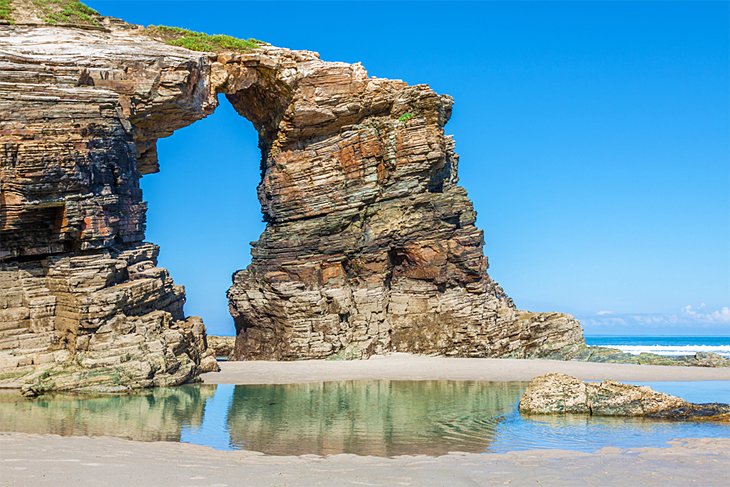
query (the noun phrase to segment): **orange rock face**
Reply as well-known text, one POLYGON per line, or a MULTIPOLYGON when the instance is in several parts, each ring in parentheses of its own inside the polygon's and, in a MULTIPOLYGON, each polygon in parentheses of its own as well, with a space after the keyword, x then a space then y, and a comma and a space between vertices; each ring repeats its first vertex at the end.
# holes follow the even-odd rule
POLYGON ((474 226, 476 215, 464 189, 459 186, 453 140, 444 134, 453 99, 435 93, 427 86, 369 77, 360 65, 324 62, 314 53, 265 46, 242 53, 199 53, 157 42, 135 27, 105 19, 100 29, 26 25, 2 26, 0 43, 0 384, 24 386, 29 392, 53 389, 119 389, 185 382, 215 365, 206 347, 203 322, 183 315, 184 290, 156 265, 157 247, 144 242, 146 203, 142 200, 139 178, 157 170, 156 140, 213 112, 220 92, 259 130, 263 175, 257 190, 267 228, 252 248, 253 264, 236 274, 228 295, 238 334, 234 355, 240 359, 291 359, 335 356, 358 357, 393 351, 469 356, 568 356, 583 344, 579 324, 566 314, 520 312, 486 272, 482 232, 474 226))

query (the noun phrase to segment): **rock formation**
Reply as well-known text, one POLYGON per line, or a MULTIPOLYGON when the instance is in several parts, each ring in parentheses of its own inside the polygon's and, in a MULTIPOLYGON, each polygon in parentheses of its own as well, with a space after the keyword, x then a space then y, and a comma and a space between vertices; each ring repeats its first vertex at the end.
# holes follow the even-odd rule
POLYGON ((697 352, 691 355, 680 355, 676 356, 660 355, 651 353, 643 352, 636 354, 625 352, 619 349, 596 346, 585 346, 583 350, 574 356, 574 360, 588 361, 593 362, 616 363, 647 365, 656 365, 702 367, 730 367, 730 360, 714 352, 697 352))
POLYGON ((497 284, 487 276, 482 232, 475 227, 475 213, 464 189, 457 184, 457 161, 453 140, 443 134, 453 101, 425 86, 369 77, 362 66, 321 61, 317 54, 262 45, 247 51, 198 52, 170 45, 171 31, 142 29, 111 18, 93 17, 88 25, 46 26, 47 12, 19 15, 36 4, 17 0, 13 14, 27 22, 0 28, 0 147, 0 385, 23 385, 29 393, 52 389, 120 389, 183 383, 214 367, 201 320, 183 315, 184 292, 156 262, 157 247, 144 241, 146 203, 142 199, 138 179, 159 169, 155 141, 213 112, 220 92, 258 129, 262 154, 259 196, 267 228, 252 250, 252 265, 236 274, 228 297, 238 333, 235 357, 288 359, 336 356, 360 357, 392 350, 464 356, 571 357, 583 346, 580 325, 566 314, 519 312, 497 284))
POLYGON ((232 358, 235 347, 236 336, 223 336, 207 335, 207 341, 208 347, 212 349, 213 353, 216 358, 228 360, 232 358))
POLYGON ((587 414, 599 416, 638 416, 663 419, 687 419, 721 421, 725 422, 730 421, 730 405, 717 403, 701 404, 690 403, 680 398, 655 391, 645 386, 628 385, 612 381, 597 383, 585 383, 575 378, 562 374, 553 373, 537 377, 531 381, 519 404, 519 412, 529 414, 587 414))
POLYGON ((210 85, 210 64, 206 56, 154 41, 121 24, 109 24, 105 27, 66 28, 19 24, 0 28, 0 284, 0 385, 23 387, 27 394, 66 389, 115 391, 158 385, 174 385, 192 380, 201 372, 218 368, 205 343, 205 330, 201 319, 183 316, 184 288, 175 285, 165 269, 156 267, 157 247, 144 242, 145 207, 139 187, 140 176, 156 169, 155 140, 210 113, 216 104, 210 85))
MULTIPOLYGON (((354 359, 388 351, 401 351, 462 356, 570 356, 583 341, 579 324, 569 316, 556 313, 531 313, 516 310, 511 300, 487 274, 487 260, 483 253, 483 232, 475 227, 476 213, 457 177, 457 161, 453 139, 444 135, 444 126, 451 115, 452 98, 436 94, 426 85, 409 86, 401 81, 370 78, 361 66, 323 62, 308 54, 297 53, 302 58, 258 78, 250 88, 241 90, 234 73, 225 88, 238 112, 250 119, 259 130, 262 153, 262 179, 258 191, 267 228, 253 247, 251 266, 235 274, 228 296, 238 335, 235 357, 241 359, 289 359, 337 356, 354 359)), ((228 63, 244 64, 249 55, 234 57, 228 63)))

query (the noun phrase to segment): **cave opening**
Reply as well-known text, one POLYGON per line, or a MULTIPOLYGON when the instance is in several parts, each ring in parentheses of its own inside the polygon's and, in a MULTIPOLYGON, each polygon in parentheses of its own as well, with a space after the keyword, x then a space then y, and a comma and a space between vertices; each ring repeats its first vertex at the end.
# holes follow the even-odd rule
POLYGON ((140 183, 147 206, 146 240, 160 245, 159 265, 168 269, 175 282, 185 286, 186 294, 185 315, 202 317, 210 335, 235 335, 234 322, 229 313, 226 292, 231 284, 231 273, 248 265, 250 261, 250 242, 255 241, 264 229, 256 188, 260 180, 260 151, 258 147, 258 134, 250 121, 238 114, 223 94, 218 96, 219 105, 211 115, 175 132, 170 137, 158 139, 157 150, 160 172, 143 176, 140 183))

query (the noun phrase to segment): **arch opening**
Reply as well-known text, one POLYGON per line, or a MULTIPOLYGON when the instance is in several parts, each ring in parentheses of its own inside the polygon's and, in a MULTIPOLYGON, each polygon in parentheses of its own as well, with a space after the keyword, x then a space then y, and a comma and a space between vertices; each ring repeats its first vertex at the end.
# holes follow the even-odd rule
POLYGON ((184 314, 201 316, 210 335, 236 335, 233 320, 228 310, 226 292, 230 285, 232 272, 250 264, 250 242, 257 240, 264 228, 256 189, 260 180, 258 135, 249 120, 239 115, 223 95, 218 95, 219 105, 211 115, 175 132, 157 142, 157 155, 160 172, 142 176, 140 183, 147 206, 146 239, 160 246, 159 265, 169 270, 175 281, 185 286, 186 301, 184 314))

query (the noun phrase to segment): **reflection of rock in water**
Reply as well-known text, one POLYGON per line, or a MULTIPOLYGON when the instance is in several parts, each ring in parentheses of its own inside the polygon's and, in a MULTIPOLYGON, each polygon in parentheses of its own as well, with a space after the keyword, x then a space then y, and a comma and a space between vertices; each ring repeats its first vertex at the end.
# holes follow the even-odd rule
POLYGON ((351 381, 292 385, 236 386, 228 420, 233 447, 273 454, 321 454, 352 453, 389 456, 407 454, 441 455, 453 451, 482 452, 490 445, 501 416, 514 410, 524 385, 516 383, 453 382, 447 381, 351 381))
POLYGON ((182 428, 189 425, 197 426, 202 423, 205 403, 215 392, 216 386, 184 386, 173 388, 160 388, 137 394, 97 396, 48 395, 32 400, 24 398, 16 392, 0 392, 0 431, 6 431, 73 436, 111 436, 146 441, 179 441, 182 428))

